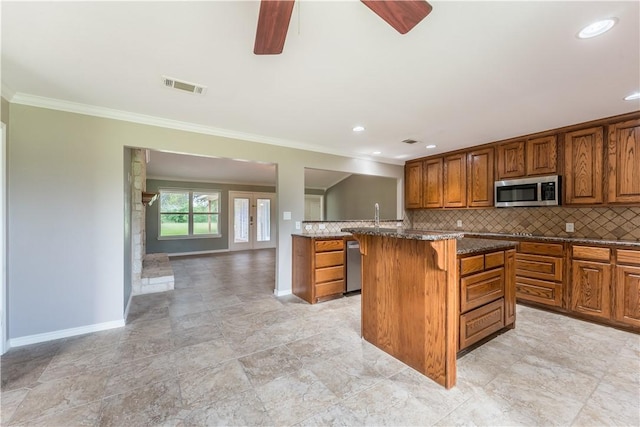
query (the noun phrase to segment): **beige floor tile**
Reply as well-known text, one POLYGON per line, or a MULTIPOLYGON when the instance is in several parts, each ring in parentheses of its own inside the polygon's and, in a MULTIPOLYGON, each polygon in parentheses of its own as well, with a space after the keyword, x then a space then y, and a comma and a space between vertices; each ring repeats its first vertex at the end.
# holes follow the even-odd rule
POLYGON ((13 415, 20 404, 29 392, 29 389, 18 389, 10 391, 0 393, 0 425, 8 425, 9 421, 13 415))
POLYGON ((621 382, 613 380, 604 379, 598 386, 586 402, 578 415, 572 425, 581 426, 640 426, 640 390, 637 384, 621 382))
POLYGON ((302 363, 290 349, 285 346, 280 346, 274 348, 252 354, 239 359, 249 379, 254 386, 262 385, 278 378, 294 372, 298 370, 302 367, 302 363))
POLYGON ((76 427, 93 426, 97 424, 99 418, 101 406, 101 401, 99 400, 88 404, 71 408, 46 416, 27 421, 23 424, 10 424, 11 427, 22 425, 32 427, 78 426, 76 427))
POLYGON ((125 393, 107 397, 103 402, 99 425, 119 427, 124 426, 174 425, 180 425, 189 412, 184 409, 180 396, 180 388, 176 379, 163 382, 161 382, 132 390, 125 393))
POLYGON ((180 374, 204 369, 213 367, 227 361, 235 358, 235 353, 227 343, 222 339, 218 339, 180 348, 175 353, 175 358, 177 367, 180 374))
POLYGON ((294 373, 282 377, 263 385, 256 387, 257 394, 263 403, 275 425, 291 425, 303 421, 318 412, 327 408, 337 402, 338 398, 309 370, 302 369, 294 373))
POLYGON ((176 357, 171 353, 166 353, 156 356, 152 356, 126 363, 115 365, 111 368, 105 391, 105 396, 109 396, 126 392, 133 389, 149 385, 157 382, 166 381, 177 377, 176 357))
POLYGON ((197 408, 191 411, 184 421, 184 426, 267 426, 274 425, 262 403, 253 390, 249 390, 229 398, 213 402, 208 402, 197 408))
POLYGON ((91 373, 95 370, 111 366, 114 362, 116 351, 114 348, 96 347, 98 348, 89 348, 77 350, 70 352, 59 352, 50 362, 39 378, 40 383, 68 376, 91 373))
POLYGON ((73 376, 38 384, 28 393, 19 406, 11 420, 12 423, 20 423, 37 418, 49 416, 67 409, 86 404, 100 399, 103 395, 108 374, 107 369, 103 369, 87 374, 73 376))
POLYGON ((180 376, 179 378, 183 402, 188 407, 192 409, 198 407, 207 402, 215 402, 230 397, 253 388, 245 373, 240 363, 236 359, 228 362, 220 364, 214 367, 196 371, 189 372, 180 376))

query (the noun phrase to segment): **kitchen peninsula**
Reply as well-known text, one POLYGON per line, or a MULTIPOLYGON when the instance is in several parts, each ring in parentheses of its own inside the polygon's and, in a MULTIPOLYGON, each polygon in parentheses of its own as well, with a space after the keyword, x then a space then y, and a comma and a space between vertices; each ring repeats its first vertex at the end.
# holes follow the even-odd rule
POLYGON ((456 357, 458 350, 474 343, 506 326, 513 327, 515 320, 514 250, 515 244, 511 242, 494 242, 488 246, 480 244, 472 239, 462 239, 464 233, 449 233, 375 228, 344 228, 359 241, 362 258, 362 336, 366 340, 447 388, 454 387, 456 379, 456 357), (459 262, 457 245, 460 241, 463 248, 459 262), (477 279, 465 281, 464 275, 471 274, 477 279))

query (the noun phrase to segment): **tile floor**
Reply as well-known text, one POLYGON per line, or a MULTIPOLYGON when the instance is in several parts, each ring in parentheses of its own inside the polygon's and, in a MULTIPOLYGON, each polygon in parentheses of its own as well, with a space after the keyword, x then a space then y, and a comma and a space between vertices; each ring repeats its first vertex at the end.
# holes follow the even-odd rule
POLYGON ((10 350, 2 359, 1 424, 34 426, 259 425, 369 425, 423 426, 472 425, 640 425, 640 336, 520 306, 515 330, 509 331, 458 360, 458 386, 447 391, 359 338, 360 297, 354 296, 311 306, 294 297, 274 298, 274 250, 172 259, 176 290, 133 298, 127 327, 10 350))

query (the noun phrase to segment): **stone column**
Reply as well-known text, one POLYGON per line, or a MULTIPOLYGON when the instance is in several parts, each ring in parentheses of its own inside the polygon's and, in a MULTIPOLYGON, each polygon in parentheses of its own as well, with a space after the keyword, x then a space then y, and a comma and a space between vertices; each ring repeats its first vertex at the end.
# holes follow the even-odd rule
POLYGON ((143 259, 146 253, 145 214, 145 207, 142 202, 142 192, 146 190, 146 150, 140 149, 132 149, 132 172, 133 176, 132 185, 132 222, 131 226, 132 240, 132 295, 138 295, 141 293, 142 283, 141 279, 143 259))

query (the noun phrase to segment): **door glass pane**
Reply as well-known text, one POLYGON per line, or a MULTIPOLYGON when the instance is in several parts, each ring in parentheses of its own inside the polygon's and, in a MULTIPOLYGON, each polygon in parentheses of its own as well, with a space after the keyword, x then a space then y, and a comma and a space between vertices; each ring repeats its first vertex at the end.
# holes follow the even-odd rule
POLYGON ((270 206, 271 200, 258 198, 257 201, 257 242, 269 241, 271 240, 270 235, 270 221, 271 223, 270 214, 270 206))
POLYGON ((234 243, 249 243, 249 198, 234 198, 234 243))

